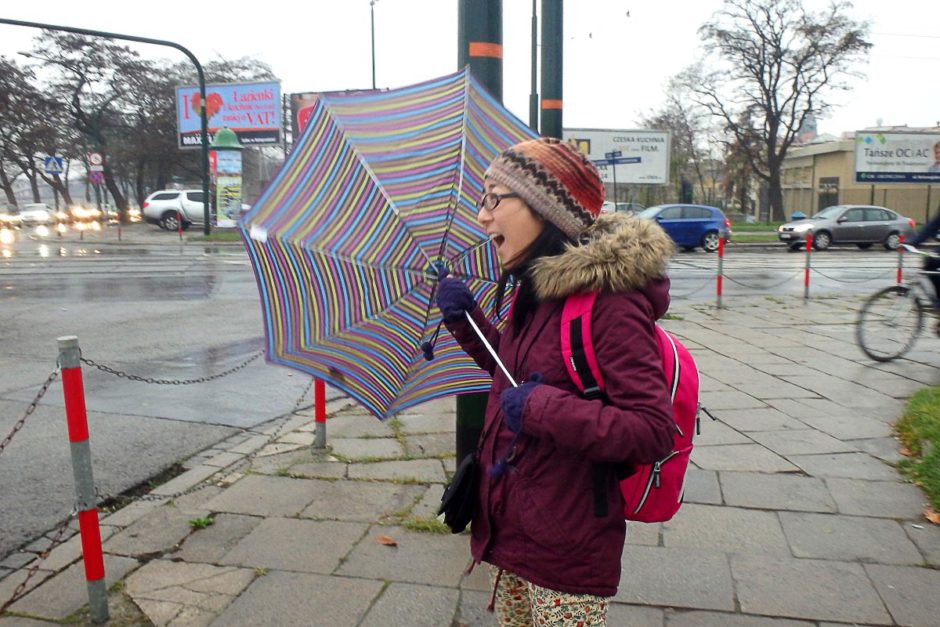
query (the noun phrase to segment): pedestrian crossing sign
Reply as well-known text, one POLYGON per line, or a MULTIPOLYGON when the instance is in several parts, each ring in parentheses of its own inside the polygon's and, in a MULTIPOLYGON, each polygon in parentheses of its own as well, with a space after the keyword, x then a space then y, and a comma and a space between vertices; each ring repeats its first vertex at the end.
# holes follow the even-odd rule
POLYGON ((63 173, 63 157, 47 156, 44 159, 44 169, 47 174, 59 174, 63 173))

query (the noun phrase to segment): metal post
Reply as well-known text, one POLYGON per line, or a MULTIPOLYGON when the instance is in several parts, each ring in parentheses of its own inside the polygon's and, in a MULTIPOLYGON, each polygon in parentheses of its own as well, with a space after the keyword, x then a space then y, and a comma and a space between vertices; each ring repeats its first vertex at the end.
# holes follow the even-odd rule
POLYGON ((563 0, 542 0, 541 73, 542 78, 541 135, 547 137, 562 138, 563 123, 563 0))
POLYGON ((813 236, 812 231, 808 230, 806 234, 805 246, 806 250, 804 276, 804 300, 807 300, 809 296, 811 259, 811 255, 813 236))
POLYGON ((537 24, 537 12, 536 10, 537 0, 533 0, 532 5, 531 28, 531 86, 529 112, 529 126, 533 131, 538 132, 539 112, 539 100, 537 84, 538 73, 537 50, 538 27, 537 24))
MULTIPOLYGON (((473 75, 487 88, 497 101, 502 101, 502 60, 503 56, 502 37, 502 0, 458 0, 458 70, 468 66, 473 75)), ((472 453, 476 448, 483 425, 487 396, 487 392, 458 395, 456 401, 456 454, 458 464, 468 454, 472 453)))
POLYGON ((612 175, 613 185, 613 192, 614 212, 616 213, 617 192, 616 169, 616 159, 612 159, 611 162, 612 175))
POLYGON ((326 403, 325 384, 323 380, 319 379, 315 379, 314 384, 315 433, 315 437, 312 446, 313 449, 324 449, 326 446, 326 403))
POLYGON ((372 72, 372 89, 375 90, 376 86, 375 59, 375 37, 374 14, 374 5, 379 0, 370 0, 370 13, 371 35, 371 50, 372 72))
POLYGON ((903 256, 905 251, 903 245, 905 242, 905 238, 903 234, 899 234, 899 245, 897 249, 898 254, 898 258, 896 278, 897 285, 902 285, 903 273, 904 258, 903 256))
POLYGON ((724 238, 719 236, 718 257, 718 261, 716 281, 717 301, 717 306, 720 310, 722 307, 722 298, 723 276, 724 242, 724 238))
POLYGON ((59 363, 61 370, 67 423, 77 504, 79 524, 88 595, 92 622, 103 623, 109 619, 104 565, 93 475, 89 436, 84 396, 78 338, 74 336, 58 337, 59 363))

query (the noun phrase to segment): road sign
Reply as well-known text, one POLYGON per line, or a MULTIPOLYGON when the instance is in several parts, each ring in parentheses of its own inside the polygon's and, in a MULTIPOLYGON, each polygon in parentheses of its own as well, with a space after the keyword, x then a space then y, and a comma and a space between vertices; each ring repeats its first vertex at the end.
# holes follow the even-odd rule
POLYGON ((610 165, 633 164, 642 163, 642 157, 625 157, 613 158, 609 157, 607 158, 598 160, 594 160, 595 165, 610 165))
POLYGON ((97 152, 89 152, 87 155, 89 166, 89 172, 103 172, 103 157, 101 153, 97 152))
POLYGON ((604 153, 605 158, 609 160, 617 159, 617 158, 622 156, 622 151, 618 150, 614 151, 604 153))
POLYGON ((47 156, 44 159, 44 169, 47 174, 59 174, 63 173, 63 157, 47 156))

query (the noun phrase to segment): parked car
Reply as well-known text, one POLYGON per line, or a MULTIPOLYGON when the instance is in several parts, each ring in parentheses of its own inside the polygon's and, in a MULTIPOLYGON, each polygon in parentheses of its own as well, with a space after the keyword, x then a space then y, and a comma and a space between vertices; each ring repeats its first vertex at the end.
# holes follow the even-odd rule
POLYGON ((717 251, 720 240, 730 241, 732 234, 730 222, 719 208, 709 206, 686 204, 667 204, 650 207, 637 214, 640 218, 654 220, 666 231, 679 247, 688 251, 700 246, 707 253, 717 251))
POLYGON ((21 226, 22 219, 15 207, 4 206, 0 206, 0 228, 12 228, 21 226))
POLYGON ((644 207, 638 203, 632 202, 622 202, 604 201, 601 210, 602 213, 622 213, 630 215, 638 213, 644 209, 644 207))
POLYGON ((54 216, 52 209, 46 203, 30 203, 22 206, 19 212, 21 223, 25 226, 32 226, 45 225, 53 222, 54 216))
POLYGON ((164 190, 150 194, 144 202, 142 207, 144 220, 149 223, 157 225, 164 229, 174 231, 178 229, 180 225, 179 220, 182 220, 182 229, 188 229, 192 224, 202 225, 204 221, 204 196, 202 190, 164 190))
POLYGON ((807 231, 812 231, 812 245, 815 250, 824 250, 835 244, 854 244, 864 250, 875 244, 882 244, 887 250, 894 250, 899 246, 901 235, 908 239, 915 230, 915 221, 884 207, 865 205, 835 205, 827 208, 810 217, 785 223, 778 228, 779 241, 786 243, 791 250, 797 250, 805 244, 807 231))

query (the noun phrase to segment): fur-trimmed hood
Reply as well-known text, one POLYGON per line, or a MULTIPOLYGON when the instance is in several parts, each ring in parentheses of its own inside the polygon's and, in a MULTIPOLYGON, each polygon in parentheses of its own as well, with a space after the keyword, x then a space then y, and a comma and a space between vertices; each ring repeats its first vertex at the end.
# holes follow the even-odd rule
POLYGON ((531 273, 536 295, 539 300, 562 299, 572 294, 591 291, 604 292, 625 292, 643 290, 652 283, 666 276, 666 266, 675 252, 675 244, 657 223, 621 214, 601 214, 585 234, 582 245, 571 246, 561 255, 542 258, 533 263, 531 273))

